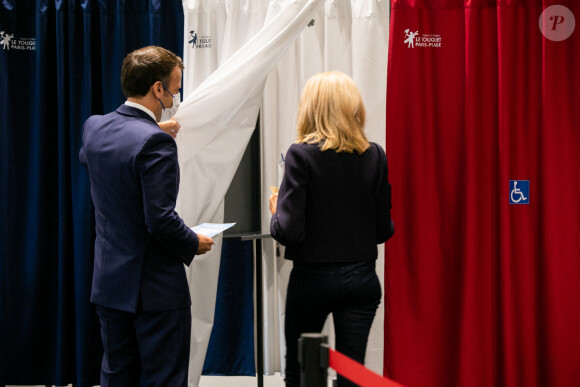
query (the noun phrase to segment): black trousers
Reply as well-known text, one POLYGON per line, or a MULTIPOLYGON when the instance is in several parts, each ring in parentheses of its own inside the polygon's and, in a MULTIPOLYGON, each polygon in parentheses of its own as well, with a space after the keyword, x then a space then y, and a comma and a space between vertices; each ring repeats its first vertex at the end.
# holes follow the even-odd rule
POLYGON ((103 307, 97 305, 97 312, 99 316, 101 328, 101 334, 104 350, 101 371, 101 387, 163 386, 174 387, 187 386, 187 378, 188 374, 191 330, 191 312, 190 308, 168 311, 131 313, 103 307))
MULTIPOLYGON (((332 312, 335 331, 336 350, 357 361, 364 364, 367 342, 370 330, 382 293, 379 280, 375 271, 375 261, 346 264, 295 263, 290 276, 287 294, 285 314, 286 364, 286 386, 300 386, 300 368, 298 360, 298 339, 302 333, 320 333, 327 317, 332 312)), ((338 386, 356 386, 339 375, 338 386)))

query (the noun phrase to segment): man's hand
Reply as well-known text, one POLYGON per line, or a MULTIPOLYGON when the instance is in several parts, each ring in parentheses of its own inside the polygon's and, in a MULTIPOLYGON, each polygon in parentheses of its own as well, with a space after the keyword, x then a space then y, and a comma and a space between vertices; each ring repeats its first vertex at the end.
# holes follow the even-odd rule
POLYGON ((214 242, 212 238, 206 236, 201 234, 197 234, 199 242, 198 249, 196 253, 196 255, 201 255, 211 250, 212 245, 214 245, 214 242))
POLYGON ((173 118, 170 118, 172 119, 166 121, 160 122, 158 124, 161 129, 170 135, 174 138, 176 138, 178 131, 179 133, 180 126, 178 122, 173 118))

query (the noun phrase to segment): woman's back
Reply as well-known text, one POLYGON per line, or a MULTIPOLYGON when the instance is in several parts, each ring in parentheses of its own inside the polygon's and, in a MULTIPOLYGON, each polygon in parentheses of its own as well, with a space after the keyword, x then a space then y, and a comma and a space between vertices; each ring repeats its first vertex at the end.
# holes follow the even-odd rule
POLYGON ((386 157, 384 151, 374 143, 362 154, 342 152, 331 150, 321 151, 318 144, 299 143, 291 146, 286 157, 286 168, 278 199, 278 207, 272 222, 272 236, 286 246, 286 258, 298 261, 323 262, 350 262, 375 260, 377 256, 377 244, 385 241, 390 235, 389 192, 386 157))

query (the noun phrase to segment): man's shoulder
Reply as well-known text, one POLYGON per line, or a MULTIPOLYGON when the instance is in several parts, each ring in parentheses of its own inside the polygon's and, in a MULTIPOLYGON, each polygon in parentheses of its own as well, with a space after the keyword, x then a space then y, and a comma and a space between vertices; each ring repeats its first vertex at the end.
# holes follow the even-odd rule
MULTIPOLYGON (((118 109, 107 114, 101 115, 93 115, 88 118, 85 123, 85 126, 93 126, 100 127, 110 125, 121 125, 126 128, 139 127, 143 130, 145 128, 149 128, 150 131, 160 130, 159 125, 149 117, 143 116, 147 113, 139 114, 126 114, 126 110, 118 109)), ((126 107, 135 111, 140 112, 137 108, 126 107)))
POLYGON ((89 116, 85 122, 85 126, 99 126, 116 120, 120 118, 120 116, 117 112, 116 110, 113 111, 106 114, 97 114, 89 116))
POLYGON ((142 119, 148 122, 150 125, 157 126, 156 122, 146 113, 143 111, 134 107, 123 104, 116 109, 106 114, 98 114, 90 116, 86 121, 97 121, 95 122, 103 121, 126 120, 140 120, 142 119))
POLYGON ((171 136, 161 130, 157 123, 146 117, 121 114, 117 110, 104 115, 94 115, 89 117, 85 123, 83 132, 87 141, 107 138, 116 143, 125 145, 132 144, 139 149, 149 142, 158 142, 163 141, 165 136, 168 138, 164 140, 173 140, 171 136))

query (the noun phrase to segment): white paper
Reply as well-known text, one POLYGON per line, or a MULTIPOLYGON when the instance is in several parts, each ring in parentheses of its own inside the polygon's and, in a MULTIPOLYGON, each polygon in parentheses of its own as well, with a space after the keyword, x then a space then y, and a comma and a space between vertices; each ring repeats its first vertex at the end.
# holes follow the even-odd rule
POLYGON ((204 235, 210 237, 212 237, 234 226, 237 223, 203 223, 198 225, 191 228, 195 233, 204 235))

